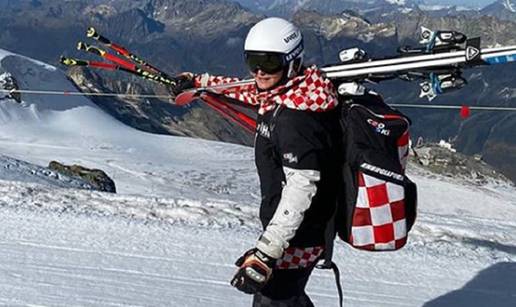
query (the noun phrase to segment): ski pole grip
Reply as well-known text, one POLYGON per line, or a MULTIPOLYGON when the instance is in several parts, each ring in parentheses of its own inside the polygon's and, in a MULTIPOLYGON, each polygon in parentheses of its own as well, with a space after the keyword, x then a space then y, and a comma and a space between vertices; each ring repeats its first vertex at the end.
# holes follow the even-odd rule
POLYGON ((93 27, 89 27, 87 30, 87 34, 86 32, 87 37, 91 38, 95 36, 96 32, 95 28, 93 27))

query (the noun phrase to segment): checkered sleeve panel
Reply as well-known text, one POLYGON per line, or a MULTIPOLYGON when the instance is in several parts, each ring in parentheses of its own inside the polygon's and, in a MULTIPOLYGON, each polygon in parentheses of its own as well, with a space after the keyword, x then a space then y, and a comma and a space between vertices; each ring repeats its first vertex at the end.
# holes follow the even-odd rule
POLYGON ((295 269, 306 268, 314 265, 321 255, 325 249, 321 246, 316 247, 305 247, 307 248, 291 247, 287 248, 284 253, 282 258, 278 259, 276 263, 276 269, 295 269))
POLYGON ((403 186, 368 175, 358 171, 358 194, 352 223, 350 243, 357 248, 374 251, 395 250, 405 246, 407 239, 407 228, 405 204, 405 191, 403 186))

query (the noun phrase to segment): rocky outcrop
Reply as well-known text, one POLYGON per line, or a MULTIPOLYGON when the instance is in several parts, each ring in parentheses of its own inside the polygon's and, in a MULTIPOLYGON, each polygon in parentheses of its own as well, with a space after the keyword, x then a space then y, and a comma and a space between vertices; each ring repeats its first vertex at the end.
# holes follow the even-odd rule
POLYGON ((0 89, 3 90, 10 91, 8 92, 0 92, 0 99, 4 99, 9 98, 14 100, 19 103, 23 102, 22 101, 21 98, 21 94, 18 92, 13 92, 19 89, 18 83, 14 77, 9 73, 7 72, 1 73, 1 70, 0 72, 0 89))
POLYGON ((398 43, 396 28, 391 24, 378 23, 374 25, 362 17, 353 15, 347 12, 337 15, 328 16, 317 12, 305 10, 300 10, 293 17, 293 21, 300 26, 303 33, 306 53, 306 63, 338 63, 338 53, 344 48, 358 47, 368 51, 373 56, 379 56, 394 51, 398 43))
POLYGON ((2 180, 30 182, 64 188, 70 188, 90 190, 95 190, 95 188, 89 183, 79 178, 67 176, 58 172, 33 164, 20 160, 0 154, 0 179, 2 180))
POLYGON ((68 166, 60 163, 56 161, 51 161, 48 166, 49 169, 57 172, 66 176, 74 178, 79 178, 88 183, 96 189, 100 191, 116 193, 116 189, 114 181, 107 175, 104 171, 96 169, 89 169, 79 165, 74 165, 68 166))
POLYGON ((468 156, 457 152, 446 143, 436 144, 429 143, 413 149, 414 155, 411 156, 412 161, 418 163, 425 169, 437 174, 441 174, 453 178, 460 179, 480 185, 483 185, 492 182, 510 182, 510 180, 494 168, 486 163, 480 155, 468 156))

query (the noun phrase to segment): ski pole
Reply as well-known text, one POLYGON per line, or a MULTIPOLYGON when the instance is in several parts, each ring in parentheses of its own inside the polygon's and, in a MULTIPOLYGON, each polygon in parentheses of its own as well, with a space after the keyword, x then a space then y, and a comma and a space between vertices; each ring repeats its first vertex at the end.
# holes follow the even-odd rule
POLYGON ((162 75, 165 78, 171 78, 170 76, 154 66, 147 62, 142 59, 122 46, 112 42, 112 41, 98 33, 95 28, 89 27, 87 30, 87 37, 92 38, 102 43, 118 53, 119 54, 153 71, 158 74, 162 75))
POLYGON ((77 47, 78 50, 81 50, 95 54, 121 66, 131 70, 136 70, 136 65, 128 61, 122 59, 109 53, 108 52, 97 47, 92 45, 89 45, 83 42, 78 42, 77 47))
POLYGON ((221 101, 208 93, 199 97, 205 104, 225 118, 240 126, 242 128, 248 132, 252 134, 255 132, 256 126, 256 122, 254 119, 230 106, 228 103, 221 101))
MULTIPOLYGON (((110 63, 93 61, 85 60, 83 60, 72 58, 61 56, 60 61, 61 64, 68 66, 75 66, 92 67, 109 70, 120 70, 122 67, 118 65, 110 63)), ((129 71, 132 72, 134 71, 129 71)))
POLYGON ((147 79, 156 81, 166 85, 177 85, 177 78, 169 77, 167 78, 161 75, 159 75, 143 69, 132 63, 116 56, 98 47, 81 42, 77 43, 77 49, 89 52, 104 58, 112 62, 117 64, 121 67, 127 69, 127 70, 136 72, 136 74, 143 77, 147 79))
POLYGON ((135 66, 134 69, 130 69, 125 66, 121 66, 116 64, 94 61, 83 60, 61 56, 60 63, 67 66, 76 66, 91 67, 108 70, 117 70, 124 71, 139 77, 159 83, 165 85, 175 85, 177 81, 173 79, 165 79, 160 76, 151 73, 140 68, 135 66))

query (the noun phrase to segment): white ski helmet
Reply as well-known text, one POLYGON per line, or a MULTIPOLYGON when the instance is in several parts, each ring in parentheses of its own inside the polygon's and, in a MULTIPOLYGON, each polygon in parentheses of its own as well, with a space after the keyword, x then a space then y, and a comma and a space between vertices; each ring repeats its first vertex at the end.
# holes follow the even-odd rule
POLYGON ((298 27, 288 21, 281 18, 271 17, 263 20, 259 22, 251 28, 246 38, 244 48, 245 52, 246 62, 252 71, 260 69, 266 72, 271 73, 280 71, 277 66, 281 65, 283 70, 287 72, 286 76, 290 78, 299 72, 302 65, 304 52, 303 39, 301 32, 298 27))

